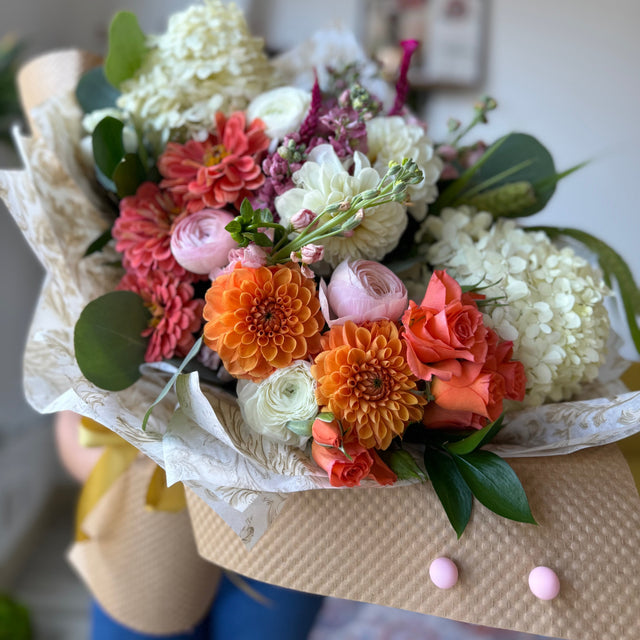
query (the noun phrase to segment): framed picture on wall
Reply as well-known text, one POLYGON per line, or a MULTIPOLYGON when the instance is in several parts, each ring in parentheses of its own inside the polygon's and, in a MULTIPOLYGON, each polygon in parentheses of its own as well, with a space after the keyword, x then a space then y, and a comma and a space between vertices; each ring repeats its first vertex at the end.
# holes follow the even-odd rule
POLYGON ((398 44, 405 39, 419 40, 420 45, 413 58, 410 76, 413 86, 420 87, 448 86, 466 88, 472 88, 482 84, 485 68, 485 56, 488 9, 488 0, 365 0, 364 42, 369 53, 380 62, 384 74, 390 78, 394 76, 401 59, 402 51, 398 44))

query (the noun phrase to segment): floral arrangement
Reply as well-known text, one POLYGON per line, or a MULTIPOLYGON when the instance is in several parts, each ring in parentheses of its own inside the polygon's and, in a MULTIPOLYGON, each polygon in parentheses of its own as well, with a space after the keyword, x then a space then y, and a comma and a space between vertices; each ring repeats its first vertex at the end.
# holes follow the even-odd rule
MULTIPOLYGON (((573 399, 597 379, 611 332, 605 304, 613 277, 619 282, 636 347, 640 341, 632 310, 638 294, 625 264, 609 247, 580 230, 524 227, 518 221, 544 208, 559 181, 575 169, 557 173, 550 154, 534 137, 516 132, 489 144, 467 138, 497 105, 489 96, 476 103, 470 123, 449 122, 450 139, 435 143, 423 123, 407 106, 407 71, 416 42, 403 42, 404 57, 395 91, 379 80, 373 64, 353 45, 323 57, 306 48, 312 67, 300 53, 269 59, 235 7, 207 0, 171 17, 166 34, 146 37, 132 13, 118 13, 110 28, 110 49, 104 64, 82 77, 76 92, 86 136, 82 144, 103 214, 105 231, 85 251, 117 286, 85 306, 74 328, 75 359, 86 380, 113 394, 133 387, 153 369, 172 373, 156 402, 161 402, 176 384, 181 420, 197 401, 200 386, 216 386, 233 394, 241 415, 240 431, 293 459, 315 488, 383 485, 430 480, 458 537, 469 522, 473 497, 498 514, 522 522, 535 522, 521 484, 505 460, 485 447, 522 411, 573 399), (598 255, 604 274, 565 243, 559 237, 580 241, 598 255)), ((209 420, 226 426, 224 416, 213 413, 209 420)), ((153 405, 139 426, 146 429, 153 405)))

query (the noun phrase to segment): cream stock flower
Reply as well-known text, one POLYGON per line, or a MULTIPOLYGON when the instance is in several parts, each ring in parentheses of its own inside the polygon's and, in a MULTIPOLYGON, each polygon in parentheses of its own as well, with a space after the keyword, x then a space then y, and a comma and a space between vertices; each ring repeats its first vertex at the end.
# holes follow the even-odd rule
POLYGON ((276 371, 259 383, 246 380, 239 380, 237 388, 238 401, 244 420, 251 429, 273 440, 296 446, 303 446, 307 440, 287 428, 288 421, 311 421, 319 411, 315 396, 316 381, 311 374, 311 365, 305 361, 296 361, 292 365, 276 371))
POLYGON ((417 185, 411 185, 408 192, 412 203, 409 210, 416 219, 421 220, 426 216, 427 205, 437 198, 438 192, 436 184, 439 178, 443 165, 441 158, 434 153, 433 143, 426 133, 423 127, 416 123, 407 122, 400 116, 373 117, 367 124, 368 158, 379 173, 384 174, 390 161, 406 157, 414 160, 424 175, 424 179, 417 185))
MULTIPOLYGON (((310 152, 308 161, 292 176, 296 187, 275 198, 275 205, 283 224, 288 224, 294 215, 302 209, 308 209, 317 214, 321 213, 327 205, 348 200, 357 194, 376 187, 381 176, 370 164, 367 158, 359 152, 354 153, 353 176, 347 171, 330 145, 319 145, 310 152)), ((323 241, 325 249, 324 260, 334 267, 346 259, 360 259, 381 260, 385 254, 395 248, 407 224, 405 208, 396 201, 366 209, 363 220, 348 237, 331 237, 323 241)))
POLYGON ((463 285, 477 284, 481 277, 483 285, 493 285, 482 291, 488 298, 503 296, 499 305, 485 308, 485 321, 502 339, 514 341, 514 358, 524 363, 527 379, 526 405, 535 406, 549 400, 558 401, 569 399, 586 383, 595 379, 603 359, 610 326, 603 299, 609 293, 599 273, 569 247, 557 248, 544 233, 522 230, 512 220, 500 219, 494 222, 490 214, 467 207, 444 209, 439 217, 426 217, 420 234, 432 236, 437 242, 421 246, 428 261, 439 269, 444 269, 463 285))
POLYGON ((225 5, 219 0, 204 0, 204 4, 192 6, 171 16, 166 33, 158 36, 148 36, 147 41, 150 50, 140 69, 120 86, 122 94, 117 101, 118 106, 153 131, 158 133, 164 143, 172 133, 205 137, 207 131, 213 127, 213 116, 218 110, 227 113, 245 108, 251 99, 273 85, 272 68, 264 53, 262 39, 251 36, 242 12, 233 4, 225 5))

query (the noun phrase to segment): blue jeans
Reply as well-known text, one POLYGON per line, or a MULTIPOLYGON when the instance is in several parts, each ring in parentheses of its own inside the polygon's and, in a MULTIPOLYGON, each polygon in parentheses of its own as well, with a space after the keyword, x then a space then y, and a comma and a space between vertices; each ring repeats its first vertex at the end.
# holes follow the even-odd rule
POLYGON ((309 634, 323 601, 322 597, 273 586, 243 577, 241 580, 269 601, 259 601, 234 584, 223 574, 219 589, 208 616, 191 632, 168 636, 153 636, 139 633, 126 628, 113 620, 94 602, 92 606, 91 617, 92 621, 91 640, 145 640, 155 638, 172 640, 304 640, 309 634))

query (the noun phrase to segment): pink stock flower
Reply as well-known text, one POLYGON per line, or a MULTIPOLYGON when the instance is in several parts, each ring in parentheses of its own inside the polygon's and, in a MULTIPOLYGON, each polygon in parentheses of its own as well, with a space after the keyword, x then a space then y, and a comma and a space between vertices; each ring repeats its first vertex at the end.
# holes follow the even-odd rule
POLYGON ((308 209, 301 209, 291 217, 290 222, 294 230, 298 231, 302 231, 314 221, 317 216, 314 212, 308 209))
POLYGON ((161 187, 169 189, 179 201, 184 202, 189 213, 205 208, 220 208, 232 203, 238 210, 245 197, 251 197, 264 182, 265 177, 260 168, 260 154, 269 147, 269 139, 264 130, 264 124, 260 119, 253 120, 247 128, 244 112, 237 111, 227 119, 220 111, 216 115, 216 133, 212 134, 203 142, 192 140, 183 145, 171 141, 158 161, 158 168, 164 179, 161 183, 161 187))
POLYGON ((300 251, 301 257, 300 259, 303 264, 312 264, 318 262, 322 260, 324 255, 324 247, 320 245, 309 244, 302 247, 300 251))
POLYGON ((177 263, 170 249, 171 226, 181 212, 171 194, 162 190, 153 182, 144 182, 137 190, 135 195, 123 198, 120 203, 120 214, 114 224, 112 234, 116 241, 116 250, 123 253, 123 264, 126 270, 144 278, 152 271, 159 270, 170 273, 179 278, 185 278, 186 270, 177 263))
POLYGON ((327 287, 322 281, 319 293, 322 310, 329 326, 344 324, 348 319, 358 324, 368 321, 386 319, 396 322, 407 308, 408 295, 406 288, 400 279, 389 269, 380 263, 374 261, 362 260, 350 261, 346 260, 338 264, 327 287))
POLYGON ((177 262, 189 271, 199 274, 208 274, 217 268, 221 268, 228 264, 228 253, 237 247, 237 243, 233 239, 225 226, 234 219, 233 215, 226 211, 214 209, 204 209, 184 217, 175 224, 171 237, 170 248, 177 262))
POLYGON ((200 299, 193 299, 194 291, 192 285, 177 280, 165 273, 154 272, 144 279, 133 274, 125 274, 116 289, 132 291, 140 295, 151 314, 148 328, 141 335, 150 338, 145 355, 145 362, 155 362, 175 356, 185 357, 195 341, 193 333, 199 330, 202 324, 202 312, 204 301, 200 299))

